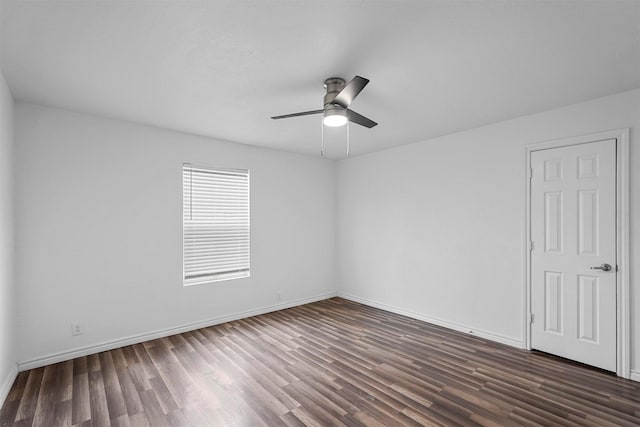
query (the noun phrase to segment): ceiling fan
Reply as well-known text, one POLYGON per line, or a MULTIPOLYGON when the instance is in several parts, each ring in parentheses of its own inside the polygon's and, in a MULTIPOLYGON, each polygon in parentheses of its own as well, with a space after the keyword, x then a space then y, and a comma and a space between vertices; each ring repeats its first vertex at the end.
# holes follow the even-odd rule
POLYGON ((326 92, 324 99, 324 108, 322 109, 276 116, 270 117, 273 119, 280 119, 317 114, 324 114, 323 123, 327 126, 335 127, 345 125, 348 121, 369 128, 376 127, 377 123, 367 118, 348 108, 353 101, 369 82, 368 79, 356 75, 347 85, 344 79, 336 77, 332 77, 325 80, 324 85, 326 92))

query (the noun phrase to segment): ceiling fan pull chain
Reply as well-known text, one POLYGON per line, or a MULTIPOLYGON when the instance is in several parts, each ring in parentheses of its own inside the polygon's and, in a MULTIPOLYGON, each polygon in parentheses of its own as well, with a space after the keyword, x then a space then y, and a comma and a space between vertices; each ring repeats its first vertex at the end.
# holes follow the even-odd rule
POLYGON ((322 121, 320 121, 321 127, 321 157, 324 157, 324 125, 322 121))
POLYGON ((347 121, 347 143, 346 147, 347 149, 346 154, 347 158, 349 157, 350 153, 350 123, 351 122, 347 121))

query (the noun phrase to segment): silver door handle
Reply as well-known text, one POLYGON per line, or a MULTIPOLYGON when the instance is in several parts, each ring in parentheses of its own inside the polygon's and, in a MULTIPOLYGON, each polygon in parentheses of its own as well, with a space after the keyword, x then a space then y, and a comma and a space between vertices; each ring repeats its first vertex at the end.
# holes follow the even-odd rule
POLYGON ((610 264, 606 264, 606 263, 599 266, 594 266, 590 267, 590 269, 595 270, 610 271, 612 270, 612 266, 610 264))

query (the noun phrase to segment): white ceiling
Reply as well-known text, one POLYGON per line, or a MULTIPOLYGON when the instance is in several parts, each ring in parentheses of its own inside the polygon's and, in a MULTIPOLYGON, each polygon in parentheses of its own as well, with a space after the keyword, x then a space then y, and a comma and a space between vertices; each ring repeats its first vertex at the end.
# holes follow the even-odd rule
MULTIPOLYGON (((253 145, 315 155, 319 155, 321 128, 319 115, 276 121, 268 119, 273 115, 322 108, 323 80, 333 75, 349 79, 358 74, 372 80, 351 106, 354 110, 380 123, 373 130, 351 125, 351 153, 359 154, 417 141, 640 87, 640 2, 445 1, 429 2, 369 1, 175 1, 171 2, 69 1, 1 1, 2 68, 14 98, 253 145)), ((335 131, 326 138, 333 157, 341 156, 345 141, 335 131)))

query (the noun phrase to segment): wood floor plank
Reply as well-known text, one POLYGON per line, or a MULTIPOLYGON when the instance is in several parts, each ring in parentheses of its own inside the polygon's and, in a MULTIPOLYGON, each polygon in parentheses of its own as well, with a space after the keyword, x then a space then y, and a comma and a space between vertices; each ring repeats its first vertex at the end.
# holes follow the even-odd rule
POLYGON ((542 353, 521 350, 342 299, 332 299, 145 342, 20 373, 0 410, 0 427, 49 426, 141 426, 365 426, 576 426, 595 427, 640 425, 640 383, 619 378, 610 373, 542 353))
POLYGON ((143 407, 136 387, 131 377, 131 372, 126 368, 121 365, 116 371, 122 394, 122 400, 124 401, 126 408, 126 414, 130 417, 143 411, 143 407))
POLYGON ((102 368, 102 379, 104 386, 109 416, 112 419, 117 419, 127 414, 127 411, 122 389, 116 371, 112 352, 104 352, 99 355, 102 368))
POLYGON ((55 413, 56 395, 60 394, 59 384, 57 384, 58 376, 58 365, 50 365, 44 368, 43 378, 40 387, 36 407, 33 418, 33 426, 48 426, 48 421, 55 417, 55 413))
POLYGON ((20 401, 15 420, 18 421, 32 420, 35 412, 36 407, 44 372, 44 368, 39 368, 30 371, 26 385, 20 401))
POLYGON ((55 412, 52 423, 51 420, 47 420, 48 425, 62 426, 67 427, 72 425, 71 418, 72 413, 71 409, 72 399, 61 401, 56 403, 55 408, 55 412))
POLYGON ((4 404, 2 412, 0 412, 0 426, 8 426, 13 424, 16 418, 16 414, 18 410, 20 404, 20 400, 6 400, 4 404))
MULTIPOLYGON (((110 425, 110 419, 106 394, 102 373, 100 369, 93 369, 88 373, 89 387, 89 394, 91 418, 92 423, 94 427, 106 427, 110 425)), ((99 364, 97 357, 95 363, 91 363, 92 366, 98 368, 99 364)))
POLYGON ((89 392, 89 385, 88 374, 86 371, 86 358, 82 357, 74 360, 73 384, 72 389, 72 403, 71 407, 72 411, 72 424, 76 425, 91 419, 91 412, 89 392))

